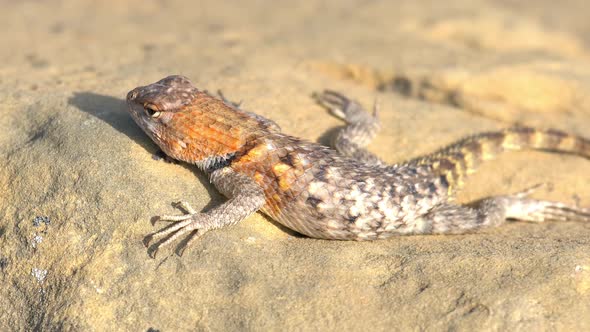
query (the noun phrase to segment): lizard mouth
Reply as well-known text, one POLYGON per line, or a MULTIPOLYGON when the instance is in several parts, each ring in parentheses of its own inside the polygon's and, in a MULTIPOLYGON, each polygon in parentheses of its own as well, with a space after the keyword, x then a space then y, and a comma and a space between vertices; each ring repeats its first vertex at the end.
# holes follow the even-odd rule
POLYGON ((139 105, 135 100, 137 97, 139 93, 136 88, 136 89, 132 90, 128 93, 126 98, 128 109, 132 116, 136 121, 137 122, 140 117, 140 113, 139 108, 143 109, 142 105, 139 105))
POLYGON ((149 136, 154 137, 156 128, 154 123, 151 119, 146 113, 144 105, 138 102, 137 99, 140 94, 139 88, 137 88, 132 90, 128 93, 126 98, 128 111, 131 115, 134 120, 149 136))

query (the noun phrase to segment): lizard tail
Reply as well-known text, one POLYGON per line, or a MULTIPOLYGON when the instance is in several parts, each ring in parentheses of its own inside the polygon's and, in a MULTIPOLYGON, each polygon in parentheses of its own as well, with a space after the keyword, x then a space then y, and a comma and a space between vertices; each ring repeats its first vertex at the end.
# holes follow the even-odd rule
POLYGON ((467 175, 474 173, 481 162, 493 159, 499 154, 505 151, 530 149, 573 154, 582 156, 590 159, 590 140, 585 138, 554 129, 543 130, 527 127, 514 127, 500 131, 486 132, 465 138, 431 154, 410 161, 411 164, 417 165, 430 164, 438 175, 444 176, 449 184, 449 192, 454 191, 462 186, 467 175))

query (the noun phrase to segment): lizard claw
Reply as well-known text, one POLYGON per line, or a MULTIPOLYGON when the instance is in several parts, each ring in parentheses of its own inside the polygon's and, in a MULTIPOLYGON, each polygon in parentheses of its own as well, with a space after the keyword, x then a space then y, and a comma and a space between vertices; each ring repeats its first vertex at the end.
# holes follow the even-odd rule
POLYGON ((549 182, 541 182, 543 183, 538 183, 530 187, 518 192, 512 195, 520 198, 524 198, 530 195, 535 191, 541 188, 547 188, 548 192, 553 190, 553 184, 549 182))
POLYGON ((154 248, 156 249, 150 250, 148 248, 148 254, 150 258, 155 259, 157 255, 158 248, 154 248))
POLYGON ((312 94, 312 98, 321 106, 329 110, 331 114, 350 123, 364 122, 372 117, 371 121, 375 120, 377 116, 379 105, 377 101, 375 103, 372 115, 369 115, 357 101, 352 100, 340 93, 330 90, 325 90, 321 93, 316 93, 312 94))
POLYGON ((224 94, 223 94, 221 90, 217 90, 217 94, 221 100, 225 103, 230 105, 236 108, 240 109, 241 106, 243 102, 242 100, 238 102, 234 102, 226 98, 224 94))
POLYGON ((146 248, 149 248, 149 245, 153 238, 154 237, 150 234, 146 236, 145 236, 142 242, 146 248))
POLYGON ((321 93, 315 93, 311 96, 318 104, 324 107, 330 111, 330 113, 339 118, 346 120, 346 115, 345 111, 348 107, 351 101, 343 95, 337 92, 330 90, 325 90, 321 93))
POLYGON ((590 222, 590 209, 577 207, 558 202, 546 201, 531 199, 523 199, 519 202, 523 215, 516 219, 518 219, 535 222, 556 221, 565 221, 586 222, 590 222))
POLYGON ((198 213, 191 207, 189 203, 182 201, 178 202, 171 203, 173 207, 182 209, 186 213, 181 215, 170 215, 156 216, 152 218, 152 223, 154 226, 156 221, 168 221, 172 222, 183 221, 193 217, 191 216, 198 213))
POLYGON ((375 97, 373 108, 373 112, 372 114, 373 118, 377 118, 379 113, 381 104, 379 98, 377 97, 375 97))
POLYGON ((143 243, 148 249, 148 253, 151 258, 155 258, 159 249, 168 245, 183 235, 190 232, 187 240, 182 243, 177 251, 177 254, 182 255, 187 246, 194 242, 197 237, 205 233, 208 229, 204 226, 206 218, 203 218, 206 214, 197 213, 187 202, 179 202, 172 204, 176 207, 183 209, 187 213, 180 215, 167 215, 157 217, 157 220, 174 222, 173 224, 158 231, 150 234, 144 238, 143 243), (163 238, 162 240, 150 246, 153 239, 163 238))
MULTIPOLYGON (((183 210, 189 214, 195 214, 197 213, 191 206, 188 202, 184 201, 178 201, 180 202, 175 202, 172 204, 173 206, 179 208, 183 210)), ((159 218, 165 218, 167 217, 163 216, 159 218)), ((165 220, 169 220, 167 219, 162 219, 165 220)))

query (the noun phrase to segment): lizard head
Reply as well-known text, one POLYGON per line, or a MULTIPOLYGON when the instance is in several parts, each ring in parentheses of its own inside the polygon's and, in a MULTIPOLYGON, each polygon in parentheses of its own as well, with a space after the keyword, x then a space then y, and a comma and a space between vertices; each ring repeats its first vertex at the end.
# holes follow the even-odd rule
POLYGON ((172 75, 149 85, 138 87, 130 91, 127 95, 128 110, 134 120, 151 139, 169 156, 175 159, 197 164, 207 168, 213 161, 224 160, 234 155, 258 137, 264 135, 267 131, 268 126, 263 118, 241 110, 194 87, 185 76, 172 75))
POLYGON ((186 146, 183 135, 182 128, 178 128, 178 118, 182 117, 182 113, 193 101, 200 91, 192 85, 189 79, 183 76, 173 75, 164 78, 154 83, 144 86, 140 86, 130 91, 127 95, 126 99, 129 113, 135 121, 142 129, 165 153, 174 158, 181 159, 177 152, 182 151, 186 146))
POLYGON ((181 111, 183 107, 190 104, 199 90, 192 85, 189 79, 183 76, 175 75, 171 75, 152 84, 135 88, 128 93, 126 98, 129 110, 132 116, 138 125, 151 136, 150 132, 157 132, 159 124, 166 123, 175 112, 181 111))

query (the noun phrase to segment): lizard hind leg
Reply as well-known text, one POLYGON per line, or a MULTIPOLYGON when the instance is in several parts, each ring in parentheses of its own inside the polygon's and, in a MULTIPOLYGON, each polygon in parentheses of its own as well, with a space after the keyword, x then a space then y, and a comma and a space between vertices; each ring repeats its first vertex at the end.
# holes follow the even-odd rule
POLYGON ((376 102, 372 114, 368 113, 358 102, 352 100, 337 92, 326 90, 321 93, 314 94, 313 97, 317 103, 329 110, 331 114, 347 122, 347 125, 337 133, 333 143, 334 148, 341 154, 361 161, 370 164, 385 164, 382 160, 365 148, 377 134, 380 128, 380 124, 377 116, 378 106, 376 102))
POLYGON ((557 221, 567 221, 590 222, 590 209, 578 207, 559 202, 540 200, 517 196, 497 196, 480 201, 481 206, 490 209, 495 208, 490 206, 498 205, 503 207, 505 218, 522 221, 534 222, 557 221))
POLYGON ((514 220, 531 222, 562 221, 590 222, 590 209, 574 206, 559 202, 541 200, 525 197, 533 190, 527 190, 516 194, 488 197, 465 206, 446 203, 432 209, 429 213, 422 217, 426 226, 424 233, 429 232, 436 234, 455 234, 468 233, 481 228, 499 226, 509 219, 514 220))
POLYGON ((547 183, 540 183, 512 195, 491 197, 480 201, 479 205, 494 204, 503 205, 507 219, 512 219, 522 221, 534 222, 557 221, 581 221, 586 222, 590 221, 590 209, 574 206, 559 202, 535 199, 527 197, 536 190, 542 187, 551 186, 547 183))

